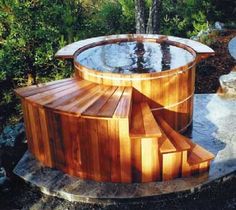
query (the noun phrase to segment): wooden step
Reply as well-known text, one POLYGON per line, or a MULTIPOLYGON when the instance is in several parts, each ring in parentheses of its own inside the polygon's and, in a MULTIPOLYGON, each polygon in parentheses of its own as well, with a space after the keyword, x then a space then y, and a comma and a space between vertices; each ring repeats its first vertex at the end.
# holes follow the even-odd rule
POLYGON ((130 137, 133 138, 142 138, 161 137, 162 135, 162 133, 160 128, 156 122, 154 116, 153 116, 149 106, 147 103, 143 102, 144 103, 137 104, 133 104, 131 118, 130 133, 130 137))
POLYGON ((191 150, 188 157, 188 163, 191 165, 199 164, 204 162, 212 160, 214 157, 214 155, 210 152, 205 149, 199 145, 196 144, 191 150))
POLYGON ((168 138, 177 150, 178 151, 190 150, 192 144, 190 140, 186 137, 182 135, 177 132, 172 128, 171 127, 162 117, 158 117, 158 119, 157 120, 159 125, 168 138))

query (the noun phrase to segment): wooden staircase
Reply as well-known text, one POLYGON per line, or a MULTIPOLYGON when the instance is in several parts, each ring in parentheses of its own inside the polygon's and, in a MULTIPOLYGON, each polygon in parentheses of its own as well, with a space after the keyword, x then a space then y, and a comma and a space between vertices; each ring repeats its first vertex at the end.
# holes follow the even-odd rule
POLYGON ((180 177, 184 177, 208 171, 210 165, 210 161, 214 158, 214 155, 174 130, 170 126, 161 116, 155 119, 147 102, 136 103, 132 101, 133 95, 133 87, 128 87, 108 86, 94 83, 81 79, 75 79, 71 78, 45 84, 16 89, 16 93, 21 97, 29 149, 35 156, 40 161, 47 166, 56 168, 74 176, 78 176, 85 179, 92 179, 98 181, 125 182, 145 182, 165 180, 169 180, 180 177))

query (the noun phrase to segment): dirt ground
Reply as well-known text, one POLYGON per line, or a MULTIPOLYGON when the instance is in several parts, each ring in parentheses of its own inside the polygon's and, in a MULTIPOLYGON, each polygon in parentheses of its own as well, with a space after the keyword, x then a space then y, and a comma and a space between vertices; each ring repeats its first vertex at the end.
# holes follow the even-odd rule
MULTIPOLYGON (((27 148, 26 144, 22 143, 13 148, 5 148, 1 155, 2 157, 2 166, 6 169, 9 180, 6 182, 4 186, 0 186, 0 210, 17 209, 56 209, 60 210, 71 209, 146 209, 161 209, 170 210, 174 209, 181 210, 189 209, 193 210, 195 209, 208 210, 213 209, 215 210, 236 209, 236 177, 223 183, 225 184, 220 183, 210 188, 205 189, 200 193, 195 193, 188 197, 180 197, 172 199, 169 199, 136 205, 137 204, 128 204, 108 206, 70 202, 54 197, 48 196, 43 194, 36 188, 31 186, 12 174, 13 168, 25 152, 27 148)), ((220 75, 229 73, 236 64, 236 62, 229 54, 227 46, 230 39, 236 36, 236 31, 229 31, 221 34, 217 39, 215 43, 213 43, 211 47, 215 50, 216 54, 215 56, 201 62, 197 67, 196 82, 196 93, 215 93, 219 87, 219 84, 218 80, 220 75)))
POLYGON ((236 31, 225 31, 227 32, 223 32, 210 47, 215 50, 215 56, 209 58, 199 63, 197 67, 196 78, 196 87, 195 92, 198 93, 215 93, 218 89, 220 85, 219 82, 219 77, 224 74, 228 74, 233 68, 236 64, 236 60, 229 54, 228 48, 228 44, 231 39, 236 36, 236 31))

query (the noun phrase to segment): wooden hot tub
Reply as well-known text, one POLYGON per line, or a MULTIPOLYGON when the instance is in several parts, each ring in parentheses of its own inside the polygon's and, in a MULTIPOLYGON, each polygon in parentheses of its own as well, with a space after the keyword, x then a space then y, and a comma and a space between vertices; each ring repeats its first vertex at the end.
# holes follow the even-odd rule
MULTIPOLYGON (((192 119, 195 76, 195 72, 197 57, 194 50, 187 46, 173 41, 169 41, 166 37, 154 38, 145 38, 136 36, 136 37, 114 39, 92 43, 81 48, 74 54, 75 71, 75 75, 84 79, 90 81, 100 84, 118 86, 134 87, 135 91, 135 95, 134 99, 137 103, 143 101, 148 103, 155 117, 156 116, 162 116, 168 123, 171 127, 178 131, 184 131, 191 123, 192 119), (138 72, 125 74, 126 73, 114 73, 99 71, 90 68, 82 65, 75 59, 80 55, 80 53, 90 48, 111 44, 123 43, 136 42, 137 45, 139 42, 148 43, 159 43, 153 46, 153 48, 160 46, 160 50, 164 55, 158 60, 163 60, 163 57, 171 57, 170 49, 166 48, 170 46, 174 46, 183 50, 174 54, 176 60, 181 59, 181 54, 177 57, 177 53, 183 53, 186 52, 190 54, 189 58, 186 63, 182 61, 183 65, 177 63, 173 69, 166 69, 163 71, 159 70, 146 73, 145 72, 139 73, 138 72)), ((170 63, 171 58, 165 59, 170 63)))
POLYGON ((191 124, 192 119, 195 72, 196 63, 200 60, 215 53, 209 47, 193 41, 185 39, 155 35, 117 35, 89 39, 77 42, 67 46, 59 51, 56 56, 63 59, 74 59, 75 74, 74 78, 62 80, 37 86, 28 87, 17 89, 16 92, 21 98, 26 128, 29 151, 46 166, 56 168, 76 177, 98 181, 121 182, 144 182, 173 179, 207 171, 214 155, 177 132, 185 130, 191 124), (184 61, 184 54, 188 62, 184 61))

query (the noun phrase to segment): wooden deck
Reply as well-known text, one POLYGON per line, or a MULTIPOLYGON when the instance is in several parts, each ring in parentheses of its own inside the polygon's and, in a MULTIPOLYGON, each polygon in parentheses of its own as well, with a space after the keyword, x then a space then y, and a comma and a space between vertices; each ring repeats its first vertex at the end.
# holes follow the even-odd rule
POLYGON ((27 135, 29 151, 46 166, 56 168, 74 176, 97 181, 118 182, 128 183, 135 182, 147 182, 173 179, 179 177, 184 177, 208 171, 210 162, 215 156, 199 145, 175 131, 162 116, 154 115, 148 103, 134 100, 134 95, 137 96, 133 87, 123 87, 98 84, 81 79, 70 78, 36 86, 20 88, 16 90, 17 95, 21 98, 27 135))

